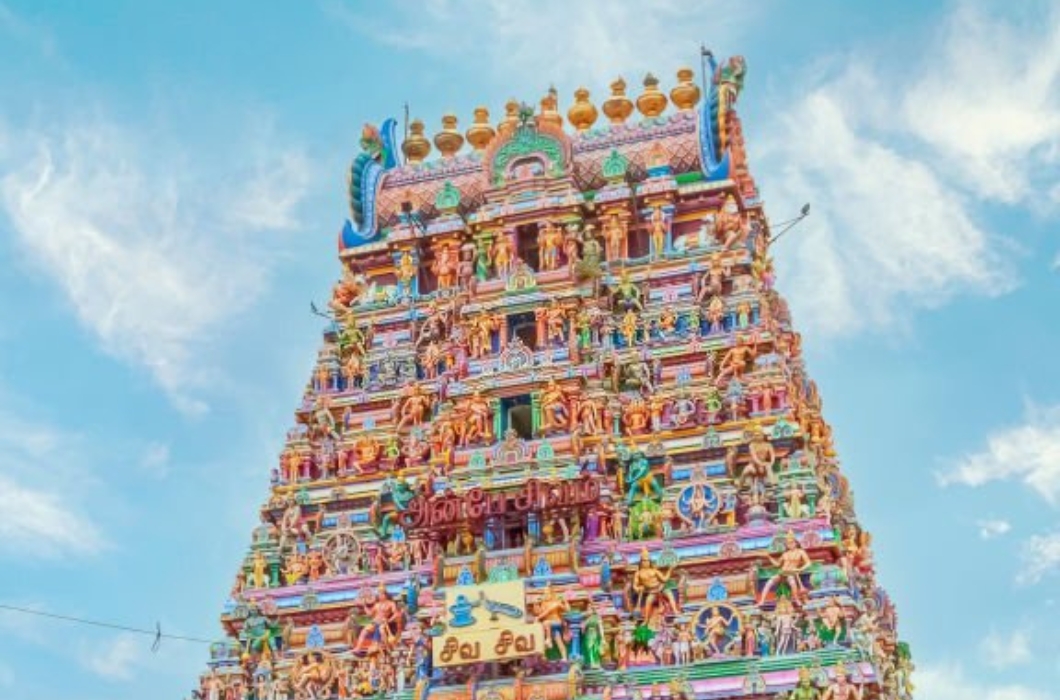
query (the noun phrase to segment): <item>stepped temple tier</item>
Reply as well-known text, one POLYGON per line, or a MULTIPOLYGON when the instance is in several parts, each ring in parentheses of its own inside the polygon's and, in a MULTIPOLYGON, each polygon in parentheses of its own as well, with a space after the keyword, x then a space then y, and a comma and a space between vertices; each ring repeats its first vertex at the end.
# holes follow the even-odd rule
POLYGON ((769 225, 747 163, 737 105, 746 68, 742 57, 715 66, 705 95, 687 68, 668 92, 650 74, 631 95, 620 78, 598 108, 582 88, 563 115, 553 90, 535 108, 512 100, 498 124, 480 107, 464 132, 451 114, 432 137, 416 119, 399 146, 393 119, 365 129, 348 180, 350 215, 337 240, 342 279, 334 287, 317 362, 272 477, 272 488, 221 619, 226 638, 216 643, 196 693, 207 700, 377 698, 432 700, 499 700, 775 698, 838 700, 912 698, 910 650, 897 637, 895 607, 876 582, 868 534, 859 523, 785 302, 775 289, 769 225))

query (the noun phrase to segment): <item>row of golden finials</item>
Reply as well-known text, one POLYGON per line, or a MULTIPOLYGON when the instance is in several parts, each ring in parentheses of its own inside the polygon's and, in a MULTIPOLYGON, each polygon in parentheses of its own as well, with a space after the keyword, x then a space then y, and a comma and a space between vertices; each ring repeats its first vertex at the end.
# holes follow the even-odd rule
MULTIPOLYGON (((612 124, 622 124, 631 116, 634 106, 647 119, 657 117, 665 111, 668 101, 666 94, 660 90, 658 78, 649 73, 643 80, 644 89, 635 102, 625 95, 626 83, 621 77, 611 83, 611 96, 602 104, 602 111, 612 124)), ((489 124, 489 111, 485 106, 474 109, 474 122, 466 132, 466 141, 477 151, 483 150, 498 133, 503 134, 509 132, 518 124, 520 104, 513 99, 506 104, 506 116, 495 129, 489 124)), ((693 70, 686 67, 677 71, 678 84, 671 90, 669 99, 679 111, 693 109, 701 97, 701 89, 695 84, 693 70)), ((586 88, 578 88, 574 94, 575 101, 567 112, 567 119, 576 130, 585 131, 592 127, 599 115, 598 108, 589 100, 590 94, 586 88)), ((425 125, 419 118, 409 123, 409 135, 401 146, 408 163, 419 163, 425 160, 431 150, 431 142, 424 134, 425 125)), ((442 117, 442 129, 432 140, 444 159, 454 156, 464 144, 465 138, 457 129, 457 116, 448 114, 442 117)), ((563 129, 563 117, 558 110, 557 91, 552 87, 541 101, 541 109, 536 118, 539 124, 548 124, 563 129)))

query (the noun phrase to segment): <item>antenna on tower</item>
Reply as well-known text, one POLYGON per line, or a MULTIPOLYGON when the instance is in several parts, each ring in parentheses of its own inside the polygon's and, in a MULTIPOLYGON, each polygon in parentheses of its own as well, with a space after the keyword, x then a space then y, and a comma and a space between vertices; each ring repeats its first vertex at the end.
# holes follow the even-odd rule
POLYGON ((784 234, 807 217, 810 212, 810 204, 806 203, 802 207, 798 216, 792 219, 782 222, 776 225, 782 227, 780 231, 775 234, 769 239, 768 244, 772 244, 784 234))

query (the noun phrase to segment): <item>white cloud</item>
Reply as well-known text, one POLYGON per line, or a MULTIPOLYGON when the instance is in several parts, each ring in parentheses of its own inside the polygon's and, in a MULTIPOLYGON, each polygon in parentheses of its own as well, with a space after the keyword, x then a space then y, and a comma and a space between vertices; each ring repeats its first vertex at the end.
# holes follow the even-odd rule
POLYGON ((967 677, 962 666, 958 664, 942 664, 944 665, 920 666, 914 676, 917 700, 967 700, 972 697, 981 700, 1052 700, 1053 696, 1045 692, 1018 684, 1008 684, 1002 685, 990 684, 967 677))
POLYGON ((435 0, 413 4, 395 4, 391 10, 367 13, 342 0, 330 0, 323 7, 363 37, 398 49, 420 52, 442 60, 472 62, 484 72, 484 77, 504 86, 515 85, 528 92, 515 97, 528 101, 542 94, 551 82, 567 93, 578 85, 584 85, 603 100, 610 82, 622 74, 635 96, 639 91, 639 81, 647 71, 670 75, 679 65, 698 64, 699 43, 705 26, 712 36, 734 42, 762 11, 751 4, 734 5, 707 1, 660 0, 652 3, 650 13, 639 0, 611 0, 606 3, 573 3, 566 0, 435 0))
POLYGON ((122 681, 133 679, 135 668, 145 660, 145 638, 128 633, 113 638, 109 643, 84 649, 79 657, 82 665, 91 672, 107 680, 122 681))
POLYGON ((1060 505, 1060 406, 1038 407, 1032 405, 1028 408, 1026 420, 1022 425, 999 430, 988 437, 985 449, 966 456, 959 461, 954 468, 939 477, 941 485, 960 484, 976 487, 995 481, 1018 480, 1031 488, 1051 505, 1060 505))
POLYGON ((86 518, 72 511, 64 498, 57 493, 28 488, 7 477, 0 475, 0 510, 4 515, 0 522, 0 552, 7 551, 44 556, 57 556, 61 554, 94 554, 104 546, 104 541, 98 529, 86 518))
POLYGON ((262 290, 276 242, 252 234, 296 226, 295 212, 309 185, 308 161, 299 149, 268 140, 270 149, 252 143, 250 167, 233 166, 237 173, 209 172, 182 165, 183 158, 165 152, 159 142, 102 119, 76 124, 14 130, 9 141, 23 146, 0 162, 0 211, 8 217, 29 260, 62 288, 82 324, 97 336, 108 353, 146 367, 181 409, 194 413, 207 408, 195 395, 209 380, 208 364, 198 354, 220 322, 248 306, 262 290))
POLYGON ((77 438, 50 427, 22 420, 15 416, 0 410, 0 514, 0 554, 47 558, 93 555, 109 545, 96 522, 81 512, 77 493, 82 490, 87 478, 74 448, 77 438))
POLYGON ((912 134, 937 150, 945 159, 948 172, 961 179, 969 191, 1006 203, 1034 202, 1042 192, 1060 184, 1060 21, 1060 6, 1035 1, 1004 6, 1004 18, 990 15, 988 3, 965 3, 950 15, 937 40, 941 50, 919 74, 902 100, 901 111, 912 134))
POLYGON ((145 448, 140 459, 140 466, 147 473, 158 478, 163 478, 169 474, 170 451, 168 445, 156 442, 151 442, 145 448))
POLYGON ((993 539, 1004 535, 1011 531, 1011 525, 1007 520, 993 518, 978 521, 979 533, 981 538, 985 540, 993 539))
POLYGON ((796 211, 805 199, 812 199, 812 217, 777 245, 794 247, 778 254, 778 263, 800 325, 817 335, 832 336, 903 322, 910 309, 939 307, 958 293, 998 294, 1009 290, 1015 283, 1010 265, 997 253, 995 243, 969 213, 963 195, 945 182, 930 164, 913 152, 907 152, 873 129, 874 105, 882 88, 879 78, 867 67, 855 65, 836 75, 819 78, 796 103, 779 112, 778 122, 763 129, 764 137, 755 150, 759 157, 758 177, 774 212, 796 211))
POLYGON ((1017 577, 1018 582, 1025 584, 1035 584, 1041 581, 1046 576, 1060 571, 1060 531, 1046 534, 1032 536, 1024 544, 1021 554, 1023 566, 1017 577))
POLYGON ((992 630, 980 645, 980 651, 987 664, 996 668, 1001 669, 1029 663, 1033 657, 1031 646, 1031 636, 1028 630, 1020 628, 1007 635, 992 630))

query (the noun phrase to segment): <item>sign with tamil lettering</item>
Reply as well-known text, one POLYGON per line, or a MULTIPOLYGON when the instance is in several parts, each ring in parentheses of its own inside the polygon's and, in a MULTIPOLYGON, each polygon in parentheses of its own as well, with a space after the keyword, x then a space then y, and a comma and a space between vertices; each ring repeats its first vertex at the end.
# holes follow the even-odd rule
POLYGON ((543 629, 538 622, 527 622, 525 584, 522 580, 445 588, 439 591, 444 597, 445 614, 440 633, 436 633, 432 645, 434 665, 447 666, 508 659, 542 653, 544 649, 543 629))

